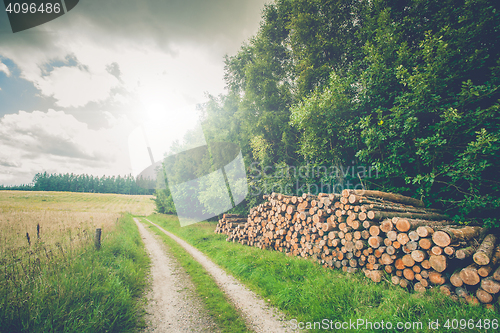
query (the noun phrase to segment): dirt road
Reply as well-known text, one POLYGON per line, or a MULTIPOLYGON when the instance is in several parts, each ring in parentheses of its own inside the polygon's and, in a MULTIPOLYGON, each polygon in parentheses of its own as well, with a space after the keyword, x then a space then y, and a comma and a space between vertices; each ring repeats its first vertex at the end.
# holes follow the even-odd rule
POLYGON ((158 240, 135 218, 134 218, 146 248, 152 261, 151 266, 151 289, 148 293, 147 298, 148 303, 146 307, 147 313, 146 320, 147 328, 144 332, 219 332, 217 326, 212 319, 204 310, 203 304, 195 295, 194 288, 187 274, 177 262, 174 257, 169 254, 162 242, 158 240))
MULTIPOLYGON (((249 328, 256 332, 268 333, 291 332, 289 324, 283 320, 284 315, 269 306, 259 297, 214 263, 198 250, 173 234, 165 230, 156 224, 147 219, 143 219, 155 226, 178 243, 200 263, 214 279, 219 286, 226 294, 240 312, 245 320, 249 328)), ((165 295, 168 295, 168 290, 164 290, 165 295)), ((161 263, 156 263, 156 265, 161 265, 161 263)))

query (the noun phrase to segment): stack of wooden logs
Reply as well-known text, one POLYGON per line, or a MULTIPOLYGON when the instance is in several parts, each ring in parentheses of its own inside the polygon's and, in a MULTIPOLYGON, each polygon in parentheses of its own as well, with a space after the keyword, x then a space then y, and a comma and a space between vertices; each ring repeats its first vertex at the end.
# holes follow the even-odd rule
POLYGON ((494 303, 500 291, 500 247, 496 246, 498 236, 482 227, 457 225, 439 211, 424 207, 422 201, 401 195, 377 191, 361 190, 345 190, 340 194, 329 194, 290 196, 275 193, 264 197, 265 202, 251 209, 247 217, 225 214, 218 224, 215 232, 227 234, 227 241, 237 242, 247 245, 284 252, 292 256, 310 257, 326 267, 338 268, 350 273, 362 268, 366 276, 379 283, 388 274, 392 283, 419 291, 423 291, 434 286, 439 286, 443 292, 455 297, 461 297, 471 302, 494 303))
POLYGON ((237 227, 239 226, 243 226, 247 222, 247 218, 234 214, 224 214, 222 219, 219 222, 216 228, 215 232, 217 233, 228 234, 237 227))

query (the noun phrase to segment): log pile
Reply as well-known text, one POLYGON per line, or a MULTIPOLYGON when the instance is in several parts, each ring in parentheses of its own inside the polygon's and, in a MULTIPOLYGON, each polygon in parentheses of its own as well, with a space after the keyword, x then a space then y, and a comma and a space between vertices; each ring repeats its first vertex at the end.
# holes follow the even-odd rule
POLYGON ((329 194, 290 196, 275 193, 264 196, 265 202, 251 209, 247 217, 225 214, 216 227, 215 232, 227 235, 227 241, 283 252, 291 256, 309 257, 327 268, 336 268, 348 272, 354 272, 361 269, 367 277, 377 283, 388 277, 391 282, 402 287, 422 292, 430 288, 439 286, 442 291, 454 297, 461 297, 472 303, 479 302, 491 304, 497 299, 500 291, 500 249, 497 245, 497 235, 477 226, 462 226, 450 221, 447 216, 436 210, 424 207, 422 201, 396 194, 365 190, 345 190, 340 194, 329 194))
POLYGON ((218 233, 227 234, 232 230, 241 225, 242 226, 247 222, 247 218, 245 218, 239 215, 233 214, 224 214, 222 219, 219 222, 216 228, 215 232, 218 233))

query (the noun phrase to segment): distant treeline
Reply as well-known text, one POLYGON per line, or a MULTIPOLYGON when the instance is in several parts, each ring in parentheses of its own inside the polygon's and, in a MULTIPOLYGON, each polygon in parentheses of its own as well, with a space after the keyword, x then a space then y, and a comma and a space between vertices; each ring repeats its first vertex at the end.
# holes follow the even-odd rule
POLYGON ((28 191, 32 191, 34 190, 33 185, 28 184, 24 184, 22 185, 18 185, 10 186, 0 185, 0 190, 11 190, 28 191))
POLYGON ((154 190, 142 188, 137 184, 136 179, 131 175, 123 176, 104 176, 100 177, 86 174, 82 175, 76 175, 72 173, 60 174, 49 174, 45 172, 36 174, 33 180, 33 184, 14 186, 6 186, 0 185, 0 190, 12 190, 55 191, 101 193, 109 193, 139 195, 153 194, 154 190))

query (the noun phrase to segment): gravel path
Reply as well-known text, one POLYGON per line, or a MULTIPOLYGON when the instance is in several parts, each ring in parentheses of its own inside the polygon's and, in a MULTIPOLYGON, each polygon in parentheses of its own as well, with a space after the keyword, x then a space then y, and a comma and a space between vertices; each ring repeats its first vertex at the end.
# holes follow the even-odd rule
POLYGON ((202 302, 195 296, 194 287, 188 275, 171 255, 169 255, 164 244, 158 240, 135 218, 134 218, 146 248, 152 261, 151 270, 152 287, 147 296, 148 303, 146 307, 147 314, 146 319, 147 329, 143 332, 219 332, 217 326, 212 319, 205 311, 202 302))
POLYGON ((292 332, 288 323, 283 320, 284 315, 268 305, 254 293, 238 282, 235 278, 228 274, 204 255, 204 254, 178 237, 162 228, 149 220, 144 219, 173 239, 178 243, 200 263, 212 276, 221 289, 223 290, 236 307, 242 314, 250 329, 259 333, 265 333, 292 332))

